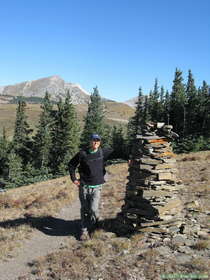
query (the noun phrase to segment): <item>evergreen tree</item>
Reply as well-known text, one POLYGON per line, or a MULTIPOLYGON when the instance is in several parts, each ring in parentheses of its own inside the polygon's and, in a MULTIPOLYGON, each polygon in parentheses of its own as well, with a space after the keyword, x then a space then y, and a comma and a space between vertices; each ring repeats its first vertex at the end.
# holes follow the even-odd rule
POLYGON ((160 95, 158 110, 158 121, 163 122, 165 122, 165 106, 164 108, 165 102, 165 91, 163 86, 161 86, 160 95))
POLYGON ((144 104, 142 91, 141 87, 139 88, 138 99, 136 103, 136 107, 134 115, 129 121, 128 124, 128 138, 131 143, 130 144, 135 140, 137 135, 140 134, 142 134, 142 127, 144 124, 143 111, 144 113, 144 104))
POLYGON ((191 70, 189 70, 188 75, 188 79, 186 89, 186 130, 187 134, 191 134, 196 132, 197 130, 197 126, 198 124, 196 122, 198 112, 198 108, 197 108, 199 100, 198 101, 197 91, 195 85, 193 76, 191 70))
POLYGON ((68 162, 78 150, 79 142, 79 125, 75 109, 71 101, 71 98, 69 92, 67 92, 64 104, 61 98, 57 104, 58 110, 54 114, 54 120, 55 120, 53 129, 52 133, 53 139, 53 144, 51 152, 51 166, 54 174, 61 175, 65 175, 67 171, 68 162))
POLYGON ((17 186, 21 186, 23 183, 23 179, 22 177, 23 173, 23 169, 22 160, 20 156, 16 154, 14 150, 12 149, 8 157, 8 171, 9 169, 8 175, 8 179, 7 177, 8 183, 9 181, 8 187, 13 188, 17 186))
POLYGON ((61 152, 62 143, 63 131, 63 106, 64 106, 63 102, 61 98, 59 98, 59 100, 57 104, 57 110, 55 110, 52 112, 54 120, 54 124, 52 130, 52 142, 53 144, 50 151, 50 167, 52 171, 53 174, 59 174, 59 169, 61 164, 63 160, 61 152))
POLYGON ((106 123, 104 125, 103 136, 102 143, 103 147, 110 147, 112 143, 111 136, 112 130, 112 126, 106 123))
POLYGON ((36 155, 34 159, 36 169, 37 168, 44 172, 48 172, 48 169, 50 157, 50 151, 52 147, 52 129, 54 121, 54 119, 52 115, 52 112, 53 106, 50 100, 50 97, 47 91, 44 98, 43 103, 41 106, 42 111, 41 113, 38 127, 37 132, 34 138, 34 151, 36 155))
POLYGON ((147 96, 145 96, 145 100, 143 112, 143 118, 142 116, 143 121, 143 125, 144 124, 149 121, 151 121, 150 106, 149 101, 149 97, 147 96))
POLYGON ((6 175, 8 170, 8 152, 9 144, 6 137, 6 131, 4 126, 3 130, 3 134, 0 138, 0 177, 5 178, 6 175))
POLYGON ((168 90, 167 90, 164 97, 163 106, 163 120, 166 124, 170 124, 170 95, 168 90))
POLYGON ((175 131, 181 135, 185 135, 186 123, 186 102, 185 87, 183 82, 182 73, 179 69, 176 69, 175 73, 175 77, 173 81, 173 85, 172 90, 170 104, 170 122, 173 126, 175 131))
POLYGON ((163 105, 160 99, 161 98, 163 98, 164 90, 162 86, 162 92, 159 92, 158 80, 156 79, 155 78, 155 82, 153 91, 150 92, 149 99, 149 109, 152 121, 158 122, 163 120, 163 105))
POLYGON ((206 82, 207 81, 203 81, 203 83, 201 89, 200 89, 198 94, 199 106, 199 116, 200 118, 196 121, 200 124, 198 126, 201 130, 200 129, 201 134, 205 136, 210 137, 210 96, 209 87, 206 82))
POLYGON ((104 119, 104 107, 97 87, 95 87, 93 92, 90 97, 90 102, 88 106, 88 109, 87 114, 84 120, 84 128, 81 137, 81 147, 86 147, 89 143, 89 139, 91 134, 94 133, 98 133, 102 138, 103 140, 104 132, 104 126, 105 128, 104 119))
POLYGON ((112 155, 113 158, 121 158, 126 159, 127 157, 126 152, 126 147, 125 138, 122 126, 116 127, 118 126, 114 126, 112 130, 112 138, 111 136, 112 141, 111 145, 114 151, 112 155))
POLYGON ((29 125, 27 121, 26 110, 26 105, 25 101, 19 99, 16 114, 16 118, 14 135, 13 140, 13 145, 15 153, 21 158, 24 166, 31 160, 32 142, 29 135, 30 135, 32 131, 29 127, 29 125))
POLYGON ((137 135, 141 135, 142 133, 142 129, 144 126, 146 121, 148 121, 149 117, 147 98, 148 97, 143 97, 142 91, 141 87, 139 88, 138 99, 136 103, 136 109, 133 117, 129 120, 127 130, 127 154, 131 154, 132 152, 132 148, 136 139, 137 135))
POLYGON ((80 129, 75 109, 71 101, 70 95, 68 90, 66 97, 65 102, 62 108, 61 116, 61 121, 60 123, 62 127, 61 126, 62 133, 62 137, 61 141, 62 141, 60 148, 59 154, 61 155, 62 161, 60 164, 59 168, 60 172, 61 173, 65 174, 67 166, 69 161, 78 150, 79 144, 79 133, 80 129))

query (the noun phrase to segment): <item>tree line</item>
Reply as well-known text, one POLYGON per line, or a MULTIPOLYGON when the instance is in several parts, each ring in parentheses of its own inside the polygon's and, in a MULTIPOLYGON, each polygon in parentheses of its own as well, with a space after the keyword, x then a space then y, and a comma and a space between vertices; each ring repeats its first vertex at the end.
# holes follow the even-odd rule
POLYGON ((93 91, 91 95, 87 113, 84 119, 84 127, 81 129, 76 113, 75 108, 71 101, 71 97, 68 91, 64 101, 61 98, 56 104, 50 99, 50 95, 46 92, 41 108, 41 112, 39 122, 35 134, 32 136, 33 131, 28 124, 27 120, 26 109, 27 103, 22 99, 18 100, 14 133, 12 141, 7 140, 5 128, 3 130, 3 134, 0 138, 0 181, 4 182, 6 186, 11 188, 39 181, 66 175, 68 171, 68 163, 71 158, 79 149, 84 148, 88 145, 90 134, 97 133, 101 135, 103 140, 102 146, 113 146, 114 152, 111 159, 127 159, 134 141, 147 121, 162 122, 173 125, 173 130, 180 135, 179 139, 173 143, 176 152, 184 152, 206 150, 210 149, 210 102, 209 87, 204 80, 201 87, 196 88, 192 72, 189 70, 187 82, 185 85, 180 69, 176 69, 171 92, 165 90, 163 87, 159 87, 157 78, 153 88, 148 95, 143 95, 141 88, 139 88, 138 98, 134 115, 129 121, 127 126, 110 126, 105 121, 105 113, 104 106, 97 87, 93 91))
POLYGON ((188 73, 187 81, 185 84, 182 75, 182 70, 176 69, 171 92, 165 90, 163 86, 159 87, 157 78, 155 81, 154 88, 150 91, 149 95, 144 96, 140 87, 139 89, 138 100, 136 104, 136 110, 134 115, 129 122, 128 127, 128 139, 130 139, 130 144, 132 144, 132 140, 135 139, 136 135, 141 133, 141 129, 146 121, 161 122, 173 125, 173 130, 181 136, 172 144, 176 153, 206 150, 210 149, 210 93, 208 84, 204 80, 201 87, 196 88, 194 78, 190 69, 188 73))
MULTIPOLYGON (((15 125, 13 138, 10 142, 7 140, 5 127, 3 130, 3 134, 0 138, 0 183, 5 184, 7 188, 11 188, 61 176, 68 174, 68 162, 79 149, 84 148, 89 144, 91 134, 96 132, 102 136, 104 145, 116 147, 119 138, 124 139, 123 130, 121 127, 111 127, 105 123, 105 113, 104 106, 97 87, 96 87, 90 97, 90 101, 88 105, 88 110, 84 122, 84 126, 82 129, 77 117, 75 108, 71 101, 71 97, 68 91, 64 101, 61 99, 56 103, 50 99, 50 95, 46 92, 45 96, 41 105, 41 112, 39 122, 35 134, 28 124, 26 110, 27 105, 24 99, 19 99, 17 104, 15 125)), ((115 152, 114 157, 119 157, 115 152)), ((117 154, 119 149, 116 148, 117 154)))

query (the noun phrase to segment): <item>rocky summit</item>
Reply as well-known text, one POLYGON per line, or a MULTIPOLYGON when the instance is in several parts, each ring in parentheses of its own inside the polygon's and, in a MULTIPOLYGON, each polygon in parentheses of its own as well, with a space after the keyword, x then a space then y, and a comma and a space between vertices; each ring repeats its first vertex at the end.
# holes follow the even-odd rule
POLYGON ((15 96, 34 97, 38 97, 43 98, 46 92, 50 93, 52 99, 57 100, 65 97, 67 91, 69 91, 71 95, 73 104, 87 104, 89 100, 89 93, 82 88, 79 84, 65 82, 61 77, 56 75, 50 77, 42 78, 37 80, 27 81, 13 85, 3 86, 0 87, 0 99, 3 101, 0 103, 9 103, 10 98, 15 96))

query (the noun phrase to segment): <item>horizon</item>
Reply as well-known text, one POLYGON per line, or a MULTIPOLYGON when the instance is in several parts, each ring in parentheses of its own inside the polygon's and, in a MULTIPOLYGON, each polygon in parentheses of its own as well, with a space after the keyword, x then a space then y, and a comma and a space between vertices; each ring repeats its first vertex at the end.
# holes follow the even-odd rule
POLYGON ((210 1, 204 0, 194 3, 190 0, 172 2, 162 0, 157 3, 155 0, 143 1, 134 0, 131 2, 127 0, 103 1, 99 3, 95 0, 63 0, 59 2, 50 0, 40 1, 12 0, 1 4, 2 15, 0 19, 1 33, 1 46, 0 59, 1 63, 0 76, 0 86, 13 85, 26 81, 30 81, 57 75, 67 82, 78 84, 86 91, 91 93, 94 87, 98 86, 100 95, 106 98, 121 102, 137 97, 139 86, 146 95, 153 88, 155 79, 158 79, 159 87, 164 86, 165 90, 171 91, 176 67, 183 72, 184 83, 187 79, 188 70, 191 70, 197 87, 202 85, 204 79, 209 85, 210 71, 209 67, 210 61, 210 39, 208 35, 210 1))

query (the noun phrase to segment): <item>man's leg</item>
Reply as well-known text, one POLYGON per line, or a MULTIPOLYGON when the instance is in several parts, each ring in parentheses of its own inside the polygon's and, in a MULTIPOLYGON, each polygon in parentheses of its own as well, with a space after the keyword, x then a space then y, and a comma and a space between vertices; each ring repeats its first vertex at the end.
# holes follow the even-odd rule
POLYGON ((89 221, 89 206, 88 191, 85 187, 81 186, 79 188, 79 197, 81 205, 80 213, 81 217, 81 235, 88 233, 89 221))
POLYGON ((96 224, 98 221, 100 216, 99 215, 99 204, 101 195, 101 191, 102 187, 98 187, 96 188, 92 188, 91 191, 91 206, 90 204, 91 212, 91 226, 97 225, 96 224))

